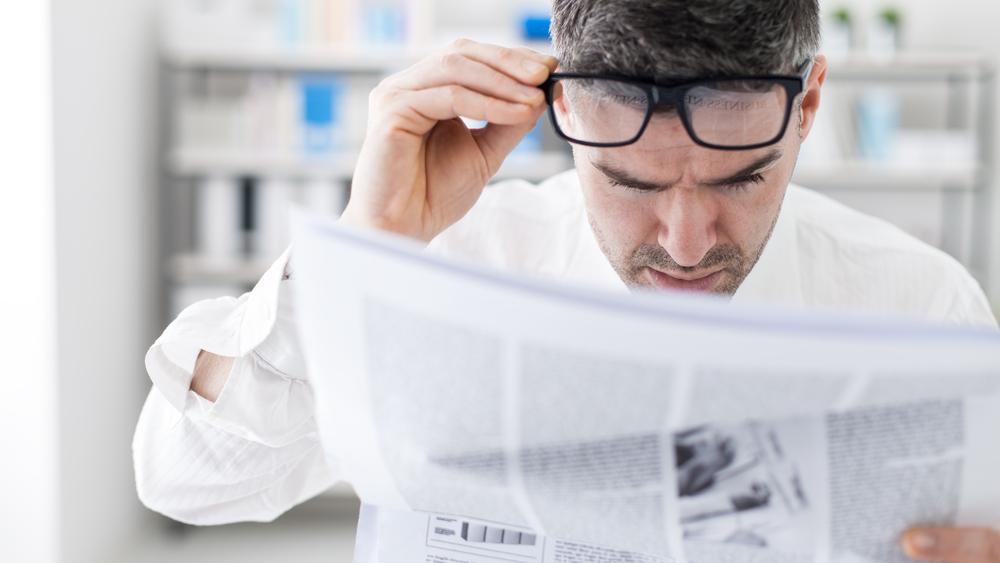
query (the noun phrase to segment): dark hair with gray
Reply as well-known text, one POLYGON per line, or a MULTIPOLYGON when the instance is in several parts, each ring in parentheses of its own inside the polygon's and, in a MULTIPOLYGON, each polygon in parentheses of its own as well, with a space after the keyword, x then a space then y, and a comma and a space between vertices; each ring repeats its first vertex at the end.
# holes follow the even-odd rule
POLYGON ((714 76, 749 74, 790 73, 818 51, 820 39, 818 0, 553 0, 552 36, 563 71, 609 73, 650 78, 714 76))

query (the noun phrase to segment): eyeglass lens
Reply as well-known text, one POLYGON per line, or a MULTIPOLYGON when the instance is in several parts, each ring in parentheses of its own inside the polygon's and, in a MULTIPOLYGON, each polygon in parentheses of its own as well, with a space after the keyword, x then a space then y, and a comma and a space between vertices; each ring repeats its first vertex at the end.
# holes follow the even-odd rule
POLYGON ((553 99, 556 105, 555 118, 560 130, 568 137, 574 140, 590 143, 610 144, 623 143, 633 140, 642 128, 651 102, 648 92, 640 87, 623 82, 595 79, 560 79, 553 85, 553 99))
POLYGON ((784 124, 787 102, 787 91, 782 85, 768 81, 728 81, 697 86, 687 91, 684 100, 693 133, 704 143, 723 146, 746 146, 772 141, 779 135, 784 124))

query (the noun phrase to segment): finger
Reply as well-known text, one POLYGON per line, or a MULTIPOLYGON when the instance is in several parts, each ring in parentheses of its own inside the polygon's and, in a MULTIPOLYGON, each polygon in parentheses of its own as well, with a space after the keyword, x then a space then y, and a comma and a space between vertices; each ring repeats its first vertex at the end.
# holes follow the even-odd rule
POLYGON ((486 95, 517 103, 538 104, 544 97, 542 90, 537 87, 526 85, 484 63, 472 59, 458 53, 451 52, 421 64, 399 76, 393 85, 398 88, 416 90, 456 84, 486 95))
POLYGON ((544 106, 535 110, 535 119, 529 120, 522 124, 506 125, 491 123, 485 127, 473 131, 473 135, 476 140, 492 174, 496 173, 502 163, 522 140, 534 127, 544 110, 544 106))
POLYGON ((523 84, 539 86, 558 65, 558 61, 553 57, 522 48, 511 48, 461 39, 452 44, 451 49, 475 60, 479 61, 515 78, 523 84))
POLYGON ((905 533, 902 540, 903 549, 909 557, 918 560, 943 561, 950 563, 1000 563, 1000 536, 996 531, 985 528, 914 528, 905 533))
POLYGON ((513 47, 514 50, 538 61, 549 68, 554 71, 558 65, 558 59, 552 55, 543 53, 526 47, 513 47))
POLYGON ((449 85, 415 91, 408 91, 397 95, 388 110, 387 115, 394 115, 403 122, 394 125, 415 134, 425 134, 438 122, 463 117, 503 125, 527 124, 534 118, 539 106, 511 102, 491 97, 458 85, 449 85))

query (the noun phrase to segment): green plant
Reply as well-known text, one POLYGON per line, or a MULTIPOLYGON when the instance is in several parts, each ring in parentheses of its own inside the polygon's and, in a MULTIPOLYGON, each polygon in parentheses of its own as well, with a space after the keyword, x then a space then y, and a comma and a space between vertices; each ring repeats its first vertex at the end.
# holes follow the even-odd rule
POLYGON ((902 17, 901 11, 899 9, 892 7, 887 7, 882 10, 879 15, 880 18, 884 23, 893 27, 899 27, 901 23, 902 17))
POLYGON ((832 14, 834 21, 840 24, 849 25, 852 20, 852 16, 850 10, 846 7, 841 7, 834 10, 832 14))

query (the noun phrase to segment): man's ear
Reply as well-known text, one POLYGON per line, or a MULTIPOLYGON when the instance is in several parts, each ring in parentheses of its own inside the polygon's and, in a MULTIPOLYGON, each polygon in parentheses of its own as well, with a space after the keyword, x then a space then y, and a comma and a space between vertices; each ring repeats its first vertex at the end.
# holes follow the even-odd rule
POLYGON ((562 92, 563 85, 557 81, 553 88, 553 107, 558 114, 563 116, 567 115, 568 110, 565 97, 562 92))
POLYGON ((800 124, 799 129, 800 139, 805 140, 811 130, 820 107, 821 91, 826 79, 828 64, 825 55, 817 55, 814 64, 812 72, 806 84, 806 88, 801 100, 799 115, 800 124))

